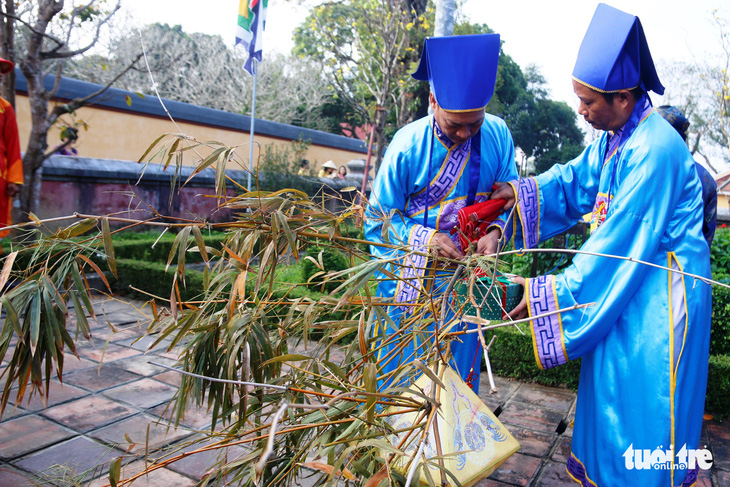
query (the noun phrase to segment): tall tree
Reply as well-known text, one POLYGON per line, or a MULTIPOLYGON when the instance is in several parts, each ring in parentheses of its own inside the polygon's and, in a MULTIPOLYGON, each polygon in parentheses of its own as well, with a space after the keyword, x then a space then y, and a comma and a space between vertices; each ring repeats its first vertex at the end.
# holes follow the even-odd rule
POLYGON ((694 157, 715 173, 727 171, 730 160, 730 23, 715 10, 712 19, 717 33, 719 50, 714 54, 710 51, 692 61, 682 61, 658 66, 662 81, 666 88, 661 103, 677 106, 691 122, 688 132, 688 145, 694 157))
MULTIPOLYGON (((584 135, 577 125, 575 112, 565 102, 557 102, 548 98, 544 80, 535 66, 529 66, 524 74, 515 64, 508 72, 524 81, 524 90, 511 90, 507 92, 514 97, 506 109, 504 117, 512 133, 516 145, 529 157, 534 157, 535 172, 541 173, 547 170, 555 164, 567 162, 580 154, 584 147, 584 135), (519 71, 514 70, 515 66, 519 71)), ((511 99, 504 92, 502 98, 511 99)))
POLYGON ((402 0, 344 0, 340 2, 325 3, 314 8, 302 25, 295 30, 295 54, 315 59, 325 66, 325 73, 337 94, 362 116, 367 123, 374 126, 376 141, 376 171, 379 166, 387 140, 386 127, 389 112, 394 111, 396 120, 407 90, 413 84, 408 74, 419 54, 410 44, 411 38, 420 30, 427 31, 432 24, 412 7, 412 1, 402 0))
POLYGON ((103 28, 120 8, 120 1, 109 8, 104 0, 92 0, 78 6, 74 3, 68 4, 63 0, 29 0, 15 4, 11 1, 6 1, 1 12, 5 28, 0 30, 4 52, 20 68, 27 80, 32 126, 23 160, 25 184, 21 194, 21 209, 25 214, 37 209, 40 190, 43 163, 49 155, 47 137, 49 130, 60 117, 88 104, 109 86, 85 97, 72 100, 64 104, 58 104, 49 109, 50 103, 58 90, 66 61, 90 50, 98 42, 103 28), (54 82, 50 87, 43 83, 48 74, 53 74, 54 82))
MULTIPOLYGON (((221 37, 198 33, 187 33, 178 25, 156 24, 146 25, 139 33, 125 31, 115 38, 109 51, 75 59, 68 67, 67 74, 77 79, 102 84, 107 83, 116 71, 129 64, 134 54, 144 47, 149 67, 159 93, 164 98, 237 113, 250 114, 253 83, 253 78, 242 73, 246 53, 227 46, 221 37)), ((257 117, 272 121, 339 133, 342 127, 333 123, 329 113, 333 110, 346 119, 320 71, 312 60, 272 53, 258 66, 257 107, 257 117)), ((151 78, 146 69, 131 70, 116 82, 117 87, 139 93, 151 93, 151 78)))

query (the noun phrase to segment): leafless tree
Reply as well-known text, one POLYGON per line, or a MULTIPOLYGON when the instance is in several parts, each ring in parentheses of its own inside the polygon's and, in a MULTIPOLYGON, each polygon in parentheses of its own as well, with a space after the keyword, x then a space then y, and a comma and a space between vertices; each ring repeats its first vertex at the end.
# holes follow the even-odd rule
MULTIPOLYGON (((49 129, 63 116, 91 103, 107 86, 90 95, 50 107, 51 102, 58 90, 66 62, 91 50, 98 42, 106 25, 120 8, 120 0, 108 10, 103 2, 92 0, 80 5, 59 0, 26 0, 15 3, 11 0, 6 0, 0 13, 4 24, 0 32, 3 53, 20 68, 27 80, 27 87, 30 104, 32 126, 23 160, 25 185, 21 195, 21 209, 25 215, 37 209, 40 190, 43 163, 49 155, 47 137, 49 129), (44 83, 49 74, 54 82, 48 86, 44 83)), ((112 78, 112 82, 121 74, 117 74, 112 78)))
MULTIPOLYGON (((157 90, 165 98, 237 113, 249 114, 251 110, 253 79, 242 70, 246 53, 227 46, 220 36, 197 33, 186 33, 178 26, 151 24, 138 31, 125 32, 122 36, 114 39, 108 52, 76 59, 67 72, 70 77, 100 84, 107 83, 114 72, 129 63, 133 55, 144 47, 157 90)), ((257 118, 319 129, 323 128, 319 111, 331 94, 318 66, 306 59, 266 52, 264 60, 258 67, 257 103, 257 118)), ((117 83, 117 87, 139 93, 151 93, 151 79, 146 69, 129 70, 117 83)))

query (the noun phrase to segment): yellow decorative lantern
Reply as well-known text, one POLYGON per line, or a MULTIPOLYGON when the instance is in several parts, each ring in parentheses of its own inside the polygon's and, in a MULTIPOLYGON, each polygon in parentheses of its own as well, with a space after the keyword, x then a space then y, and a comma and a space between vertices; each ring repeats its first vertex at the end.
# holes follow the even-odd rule
MULTIPOLYGON (((519 443, 481 400, 450 367, 446 367, 441 378, 445 388, 440 390, 436 400, 440 404, 422 452, 420 463, 427 463, 420 468, 420 485, 429 485, 423 469, 427 469, 438 486, 442 477, 440 465, 447 470, 465 487, 469 487, 488 476, 520 447, 519 443)), ((423 421, 423 412, 406 412, 391 416, 390 424, 396 432, 390 439, 391 443, 407 453, 396 462, 395 467, 405 474, 410 460, 420 447, 421 439, 420 428, 409 434, 408 428, 412 428, 417 420, 423 421)), ((424 374, 409 388, 431 397, 434 381, 424 374)), ((395 412, 403 408, 392 406, 387 412, 395 412)), ((446 475, 444 480, 453 485, 452 478, 446 475)))

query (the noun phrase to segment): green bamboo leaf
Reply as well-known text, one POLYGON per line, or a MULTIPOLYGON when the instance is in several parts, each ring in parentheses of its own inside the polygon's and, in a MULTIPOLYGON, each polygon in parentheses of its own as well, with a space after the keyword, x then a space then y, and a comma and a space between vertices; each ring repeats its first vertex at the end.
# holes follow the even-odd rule
POLYGON ((102 220, 102 234, 107 263, 114 277, 117 277, 116 261, 113 247, 111 234, 108 217, 104 217, 102 220))
POLYGON ((68 312, 65 301, 52 281, 46 274, 41 277, 41 282, 43 286, 49 294, 51 296, 54 298, 56 304, 65 315, 68 312))
POLYGON ((110 487, 117 487, 118 482, 120 478, 121 470, 121 464, 122 460, 120 456, 110 462, 109 471, 109 477, 110 487))
POLYGON ((254 290, 254 294, 257 296, 265 275, 269 275, 273 276, 274 271, 277 263, 275 258, 271 258, 276 244, 273 241, 268 244, 264 253, 260 260, 259 269, 254 290), (269 268, 267 272, 267 267, 269 268))
POLYGON ((299 260, 299 256, 297 247, 295 239, 290 227, 288 223, 285 215, 280 211, 276 211, 274 214, 272 219, 278 220, 278 226, 283 230, 287 240, 289 244, 289 249, 296 260, 299 260))
POLYGON ((311 360, 314 358, 306 355, 298 354, 287 354, 285 355, 277 356, 263 363, 262 365, 267 365, 272 363, 287 362, 298 361, 311 360))
POLYGON ((339 309, 339 307, 346 303, 367 283, 374 273, 380 269, 382 265, 382 261, 372 260, 359 265, 351 269, 334 274, 335 277, 343 274, 347 272, 357 271, 333 291, 332 294, 335 294, 345 289, 345 291, 340 298, 335 309, 339 309))
POLYGON ((192 231, 194 236, 200 253, 203 257, 205 263, 208 263, 209 259, 206 248, 205 242, 201 230, 197 225, 192 226, 192 231))
POLYGON ((30 327, 30 342, 31 352, 34 353, 37 346, 40 332, 41 308, 42 298, 40 289, 36 289, 31 300, 29 312, 27 317, 30 327))
MULTIPOLYGON (((175 255, 177 255, 177 251, 182 242, 182 232, 180 232, 176 235, 172 244, 171 249, 168 255, 168 258, 166 266, 165 271, 167 271, 172 262, 175 255)), ((183 247, 186 244, 182 243, 183 247)))
POLYGON ((88 218, 77 222, 65 228, 59 229, 52 237, 60 239, 67 239, 76 237, 85 233, 96 226, 97 220, 93 218, 88 218))
POLYGON ((71 292, 71 296, 74 302, 74 306, 76 311, 75 315, 77 324, 76 329, 76 340, 78 340, 78 335, 80 331, 83 337, 87 340, 91 338, 91 333, 89 325, 82 307, 81 301, 78 295, 78 292, 71 292))
POLYGON ((158 145, 161 140, 168 136, 173 135, 173 136, 176 134, 172 134, 166 133, 161 135, 156 139, 155 139, 138 160, 137 162, 140 163, 144 160, 151 151, 158 145))
POLYGON ((182 139, 178 138, 172 143, 168 151, 168 155, 163 167, 163 170, 166 170, 170 163, 172 158, 176 153, 178 147, 182 139))
POLYGON ((186 184, 197 174, 217 161, 220 154, 227 149, 224 147, 220 147, 211 152, 195 169, 190 175, 184 184, 186 184))
MULTIPOLYGON (((88 293, 89 289, 85 284, 82 278, 77 262, 75 260, 71 267, 71 273, 77 292, 80 296, 87 310, 91 316, 95 315, 88 293)), ((79 306, 75 311, 80 314, 84 314, 83 309, 79 306)))
POLYGON ((180 276, 184 284, 185 266, 185 259, 187 248, 187 243, 189 239, 191 228, 192 227, 188 226, 181 231, 179 235, 180 239, 180 243, 178 249, 178 261, 177 272, 180 276))
POLYGON ((17 336, 22 340, 23 335, 19 319, 17 312, 9 299, 4 295, 0 300, 2 307, 6 313, 6 323, 10 322, 17 336))
POLYGON ((364 380, 365 390, 369 393, 366 400, 367 421, 371 424, 374 422, 375 414, 375 405, 377 398, 375 394, 377 391, 377 365, 370 362, 365 364, 364 373, 364 380))

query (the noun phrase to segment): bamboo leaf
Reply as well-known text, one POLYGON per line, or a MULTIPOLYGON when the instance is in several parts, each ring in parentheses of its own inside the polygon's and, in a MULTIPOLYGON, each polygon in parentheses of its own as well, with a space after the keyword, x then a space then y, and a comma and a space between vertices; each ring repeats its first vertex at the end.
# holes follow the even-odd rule
POLYGON ((375 414, 375 405, 377 397, 375 395, 377 392, 377 364, 370 362, 365 364, 364 373, 364 380, 365 390, 369 393, 366 400, 367 421, 371 424, 374 422, 375 414))
POLYGON ((155 139, 138 160, 137 162, 140 163, 144 160, 147 156, 159 143, 162 139, 168 136, 172 135, 173 134, 166 133, 162 135, 161 135, 156 139, 155 139))
POLYGON ((192 226, 192 231, 194 236, 200 253, 203 257, 205 263, 208 263, 209 259, 206 248, 205 242, 201 230, 197 225, 192 226))
POLYGON ((23 335, 18 315, 10 300, 5 296, 0 299, 0 303, 2 303, 2 307, 6 313, 6 320, 10 322, 16 334, 22 342, 23 335))
POLYGON ((356 478, 346 467, 342 471, 334 472, 334 467, 330 465, 319 462, 308 462, 297 464, 303 467, 318 470, 331 475, 334 473, 335 476, 342 476, 348 480, 355 480, 356 478))
POLYGON ((167 169, 170 163, 172 158, 175 154, 180 143, 182 139, 178 138, 171 144, 171 145, 168 151, 167 159, 166 160, 163 167, 163 171, 167 169))
POLYGON ((299 260, 299 256, 297 247, 295 239, 290 227, 287 221, 286 216, 280 211, 276 211, 273 216, 274 219, 278 220, 278 224, 283 231, 289 244, 289 248, 293 255, 296 260, 299 260))
POLYGON ((314 358, 306 355, 298 354, 287 354, 285 355, 277 356, 263 363, 262 365, 267 365, 271 363, 287 362, 300 361, 311 360, 314 358))
POLYGON ((187 248, 187 243, 190 235, 191 229, 190 225, 183 229, 179 234, 180 240, 180 244, 178 250, 178 261, 177 272, 180 276, 184 283, 185 269, 185 256, 187 248))
POLYGON ((77 336, 79 331, 86 340, 91 339, 91 333, 89 325, 82 307, 81 301, 78 296, 78 292, 72 292, 71 296, 74 302, 76 320, 77 326, 77 336))
POLYGON ((178 303, 176 298, 177 278, 177 273, 173 277, 173 281, 171 289, 170 302, 170 306, 171 312, 173 319, 177 319, 178 309, 178 303))
POLYGON ((377 473, 366 482, 362 487, 377 487, 380 483, 380 482, 388 477, 388 473, 384 468, 377 473))
POLYGON ((185 244, 182 240, 182 231, 175 236, 172 244, 171 249, 168 255, 168 258, 165 271, 167 271, 174 257, 177 253, 177 250, 180 245, 185 246, 185 244))
POLYGON ((3 269, 0 273, 0 292, 3 291, 8 280, 16 257, 18 255, 18 251, 14 251, 7 256, 3 265, 3 269))
POLYGON ((211 152, 195 169, 190 175, 184 184, 187 184, 194 176, 213 164, 217 161, 220 154, 227 149, 224 147, 220 147, 211 152))
POLYGON ((446 388, 445 384, 440 380, 436 374, 427 367, 419 360, 415 359, 412 363, 417 368, 426 375, 436 384, 440 387, 445 390, 446 388))
POLYGON ((99 267, 89 258, 82 254, 78 254, 77 257, 83 260, 92 267, 92 268, 99 276, 105 284, 108 290, 111 292, 111 288, 109 283, 106 277, 99 267))
POLYGON ((27 318, 30 326, 30 341, 31 353, 34 354, 38 343, 40 332, 41 308, 41 304, 42 298, 40 289, 36 289, 31 300, 29 311, 27 318))
MULTIPOLYGON (((95 315, 88 293, 89 289, 84 285, 77 262, 74 261, 71 267, 71 273, 77 292, 80 296, 87 310, 91 316, 95 315)), ((77 313, 84 314, 83 310, 80 307, 76 309, 77 313)))
POLYGON ((41 282, 43 286, 47 291, 54 299, 56 304, 65 315, 68 311, 66 306, 65 299, 61 295, 56 287, 51 280, 46 274, 41 277, 41 282))
POLYGON ((87 218, 71 225, 65 228, 58 230, 53 236, 59 239, 67 239, 76 237, 85 233, 96 226, 97 220, 93 218, 87 218))
POLYGON ((110 487, 117 487, 118 482, 120 478, 121 470, 121 462, 122 460, 120 456, 110 462, 109 475, 110 487))

